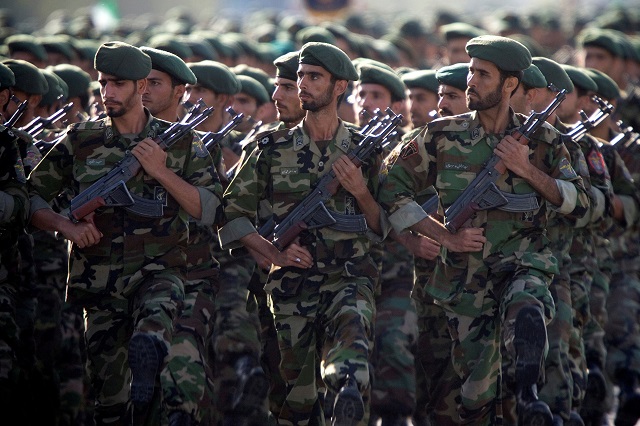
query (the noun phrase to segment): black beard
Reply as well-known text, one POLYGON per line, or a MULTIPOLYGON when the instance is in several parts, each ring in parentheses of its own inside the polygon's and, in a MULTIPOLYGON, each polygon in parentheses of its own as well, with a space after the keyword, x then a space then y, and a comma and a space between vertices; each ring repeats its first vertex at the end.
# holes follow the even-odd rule
MULTIPOLYGON (((497 87, 496 90, 488 94, 485 98, 481 98, 477 100, 470 100, 468 97, 468 109, 473 110, 480 111, 489 109, 494 107, 499 104, 502 100, 502 96, 501 87, 497 87)), ((473 91, 477 96, 478 96, 477 92, 473 91)))

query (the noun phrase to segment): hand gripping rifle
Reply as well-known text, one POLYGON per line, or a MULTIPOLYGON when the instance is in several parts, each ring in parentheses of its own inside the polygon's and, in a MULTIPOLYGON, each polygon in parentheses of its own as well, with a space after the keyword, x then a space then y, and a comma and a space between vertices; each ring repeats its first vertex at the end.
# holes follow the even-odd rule
POLYGON ((598 125, 608 116, 613 112, 614 106, 607 102, 596 96, 593 96, 593 100, 600 106, 591 116, 587 116, 584 111, 580 111, 581 120, 572 127, 567 134, 575 142, 579 141, 585 134, 598 125))
MULTIPOLYGON (((308 195, 289 212, 285 218, 276 225, 273 217, 259 229, 259 234, 270 240, 275 247, 282 252, 302 231, 329 226, 337 230, 347 232, 364 232, 367 228, 363 215, 347 215, 335 212, 329 211, 324 203, 337 193, 340 184, 332 169, 322 177, 308 195)), ((358 134, 360 142, 347 156, 359 168, 375 152, 379 150, 385 139, 391 135, 402 120, 402 115, 396 115, 388 108, 387 115, 381 118, 364 134, 358 134)))
MULTIPOLYGON (((508 211, 530 211, 538 208, 537 199, 529 194, 508 194, 499 190, 495 184, 498 178, 506 172, 506 167, 501 159, 494 153, 483 169, 463 192, 445 212, 445 226, 450 232, 455 233, 478 211, 494 208, 501 208, 508 211)), ((530 138, 544 123, 566 97, 566 90, 562 89, 547 108, 539 113, 533 112, 526 120, 512 135, 521 143, 527 145, 530 138)))
MULTIPOLYGON (((150 200, 130 193, 126 185, 127 181, 137 175, 142 167, 140 163, 133 154, 127 152, 124 158, 118 162, 114 168, 108 173, 72 199, 68 216, 74 223, 79 221, 100 207, 122 207, 135 214, 147 217, 161 217, 163 213, 163 203, 155 200, 150 200)), ((179 122, 174 123, 154 140, 165 151, 196 127, 212 114, 214 107, 209 107, 196 114, 188 114, 179 122)))

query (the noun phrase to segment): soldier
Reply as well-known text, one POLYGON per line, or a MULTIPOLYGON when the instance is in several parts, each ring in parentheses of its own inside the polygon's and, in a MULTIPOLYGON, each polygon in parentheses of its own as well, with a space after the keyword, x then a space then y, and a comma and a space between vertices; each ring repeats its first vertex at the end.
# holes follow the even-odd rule
POLYGON ((81 121, 88 116, 89 108, 89 91, 91 80, 91 76, 79 67, 74 65, 66 64, 62 64, 50 68, 53 72, 64 80, 68 87, 68 91, 67 102, 73 102, 73 108, 67 112, 63 119, 70 124, 81 121))
POLYGON ((441 68, 436 73, 436 78, 439 84, 438 89, 438 114, 442 117, 457 115, 469 112, 466 102, 466 96, 465 92, 467 87, 466 78, 468 67, 468 62, 449 65, 441 68))
POLYGON ((442 25, 439 30, 445 41, 444 52, 444 59, 448 65, 459 63, 467 63, 470 59, 465 49, 466 43, 473 38, 487 33, 486 31, 469 24, 462 22, 454 22, 448 24, 442 25))
MULTIPOLYGON (((189 238, 187 246, 187 272, 184 286, 185 294, 182 310, 175 322, 175 329, 166 363, 160 374, 160 380, 163 397, 163 406, 168 412, 170 426, 190 425, 196 422, 208 421, 212 375, 208 346, 211 335, 212 318, 214 309, 213 285, 217 283, 219 266, 211 254, 210 246, 212 231, 211 226, 202 226, 193 219, 189 220, 189 238)), ((144 47, 140 49, 151 58, 152 68, 147 78, 148 84, 142 99, 143 103, 154 117, 172 122, 176 121, 182 98, 186 89, 186 84, 196 84, 196 77, 183 60, 174 54, 150 47, 144 47)), ((211 174, 210 170, 206 169, 200 172, 204 175, 211 174)))
POLYGON ((32 200, 31 223, 38 228, 59 232, 73 243, 70 266, 68 300, 85 308, 88 366, 96 398, 95 416, 97 424, 114 423, 125 424, 130 400, 136 422, 142 423, 153 397, 157 375, 171 346, 174 321, 184 298, 185 248, 187 237, 186 214, 212 224, 221 207, 219 182, 200 172, 212 164, 199 139, 191 133, 177 141, 166 154, 152 138, 167 128, 168 123, 152 118, 143 107, 142 96, 151 67, 151 59, 137 48, 122 42, 109 42, 102 44, 95 56, 95 67, 98 71, 102 98, 109 118, 70 126, 65 137, 53 148, 30 177, 30 193, 32 200), (120 207, 104 207, 75 223, 65 216, 54 213, 46 204, 68 186, 75 195, 113 168, 130 151, 145 169, 129 181, 127 186, 138 196, 158 200, 163 206, 161 217, 144 217, 120 207))
MULTIPOLYGON (((244 75, 238 75, 237 77, 241 87, 240 92, 234 95, 233 109, 238 113, 243 113, 246 118, 243 122, 239 124, 236 130, 242 133, 246 134, 254 127, 256 122, 261 122, 264 117, 264 107, 271 102, 268 93, 265 89, 258 81, 251 77, 244 75)), ((229 167, 234 166, 231 163, 229 167)))
POLYGON ((39 41, 34 36, 27 34, 16 34, 6 38, 5 43, 8 49, 9 58, 23 60, 28 62, 39 68, 43 68, 46 66, 47 56, 47 52, 39 41))
POLYGON ((333 424, 349 425, 367 421, 370 371, 368 366, 374 305, 373 288, 378 270, 368 254, 369 238, 384 233, 375 227, 381 220, 368 216, 376 204, 371 194, 376 190, 380 159, 364 164, 361 172, 344 156, 354 145, 351 133, 337 117, 337 106, 347 87, 348 81, 358 79, 355 68, 344 52, 331 45, 316 42, 304 45, 300 53, 297 75, 300 101, 307 113, 301 124, 290 130, 277 131, 263 137, 259 142, 261 146, 254 168, 246 161, 226 193, 228 223, 219 231, 223 248, 236 240, 267 258, 260 267, 272 267, 266 287, 274 313, 281 355, 281 372, 287 383, 287 395, 278 420, 280 424, 302 424, 324 422, 318 376, 329 390, 337 393, 333 411, 333 424), (254 230, 254 224, 260 200, 267 200, 277 218, 283 218, 294 205, 301 201, 315 180, 332 169, 342 186, 334 197, 327 202, 327 208, 349 214, 363 213, 374 229, 366 235, 324 228, 303 232, 298 242, 292 243, 281 252, 254 230))
POLYGON ((434 121, 413 141, 405 146, 378 196, 397 232, 407 228, 433 238, 443 246, 432 276, 425 289, 445 309, 452 338, 453 365, 461 381, 458 411, 462 423, 495 424, 502 417, 499 402, 501 360, 499 343, 503 341, 516 362, 518 409, 520 424, 551 424, 552 417, 548 407, 537 399, 536 387, 547 342, 545 325, 554 315, 554 306, 548 288, 552 275, 557 272, 555 259, 550 252, 544 233, 549 209, 581 215, 589 204, 581 180, 571 168, 568 154, 554 129, 544 124, 525 146, 508 132, 523 122, 523 117, 509 113, 508 99, 519 83, 522 71, 532 63, 530 53, 523 45, 510 39, 496 36, 480 36, 469 41, 466 48, 471 58, 469 67, 467 97, 470 114, 434 121), (531 211, 517 213, 496 209, 478 211, 471 219, 471 227, 462 227, 454 233, 429 216, 412 199, 417 192, 431 185, 437 185, 440 215, 453 203, 493 153, 504 162, 508 172, 494 183, 504 193, 518 193, 541 198, 538 206, 531 211))
POLYGON ((15 59, 9 59, 2 62, 11 69, 16 77, 16 85, 12 90, 15 102, 8 102, 6 109, 7 118, 11 116, 17 109, 19 102, 28 101, 27 107, 21 117, 16 124, 16 127, 21 127, 27 124, 36 117, 35 111, 43 96, 47 93, 48 89, 47 80, 37 67, 26 61, 15 59))
POLYGON ((411 118, 412 128, 415 129, 424 126, 431 121, 437 116, 438 92, 438 82, 435 76, 435 71, 431 70, 421 70, 419 71, 414 71, 404 74, 401 78, 408 90, 409 110, 411 118))

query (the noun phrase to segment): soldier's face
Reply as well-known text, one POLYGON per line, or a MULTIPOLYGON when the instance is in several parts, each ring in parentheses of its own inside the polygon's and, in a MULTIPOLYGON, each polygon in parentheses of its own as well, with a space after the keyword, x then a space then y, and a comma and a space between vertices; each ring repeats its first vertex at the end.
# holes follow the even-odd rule
MULTIPOLYGON (((174 120, 177 116, 176 110, 182 94, 178 90, 178 86, 172 87, 170 76, 162 71, 152 70, 147 78, 147 85, 142 97, 143 103, 155 117, 166 111, 171 111, 174 120)), ((184 92, 184 86, 181 86, 184 92)))
POLYGON ((503 82, 500 77, 500 72, 494 63, 476 58, 472 58, 470 64, 467 82, 468 87, 466 92, 468 109, 480 111, 492 108, 498 105, 503 99, 503 82))
POLYGON ((440 85, 438 92, 439 101, 438 102, 438 110, 440 116, 451 116, 465 113, 469 111, 467 106, 465 92, 455 87, 448 85, 440 85))
POLYGON ((278 120, 288 123, 296 122, 302 120, 304 118, 305 112, 301 107, 298 95, 298 88, 296 82, 292 80, 276 77, 275 88, 272 97, 276 107, 278 120))
POLYGON ((334 93, 336 83, 329 72, 320 66, 304 64, 300 64, 298 70, 298 94, 302 109, 315 112, 335 101, 337 97, 334 93))
POLYGON ((106 112, 108 116, 113 118, 122 116, 135 107, 137 102, 141 101, 141 95, 145 89, 144 84, 139 86, 138 82, 130 80, 123 80, 111 75, 100 73, 98 81, 101 87, 101 97, 106 112))
POLYGON ((585 46, 584 51, 584 66, 587 68, 593 68, 598 70, 606 74, 609 74, 614 66, 614 56, 607 50, 603 48, 595 46, 585 46))
POLYGON ((409 89, 408 97, 409 99, 409 110, 414 129, 415 128, 423 126, 433 120, 429 114, 430 112, 438 109, 438 95, 431 91, 421 88, 414 87, 409 89))
MULTIPOLYGON (((245 118, 251 117, 256 120, 258 120, 257 113, 258 109, 258 105, 256 99, 250 96, 245 93, 240 93, 235 95, 232 107, 237 113, 243 113, 245 118)), ((248 119, 244 119, 240 125, 238 125, 237 130, 242 132, 250 130, 252 126, 252 122, 248 119)))
POLYGON ((446 52, 449 64, 453 64, 467 62, 471 59, 465 49, 467 41, 470 39, 461 37, 463 38, 455 38, 451 40, 446 43, 446 52))
POLYGON ((384 111, 391 106, 391 93, 387 88, 378 84, 367 83, 363 84, 358 84, 355 94, 354 110, 359 126, 363 125, 368 121, 361 115, 362 111, 366 111, 369 116, 373 116, 376 109, 384 111))

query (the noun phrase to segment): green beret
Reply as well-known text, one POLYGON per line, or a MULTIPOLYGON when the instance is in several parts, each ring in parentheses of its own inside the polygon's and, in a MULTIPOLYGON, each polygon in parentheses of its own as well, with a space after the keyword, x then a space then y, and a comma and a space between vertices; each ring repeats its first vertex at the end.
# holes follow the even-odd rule
POLYGON ((264 71, 262 69, 246 65, 247 64, 241 64, 237 65, 231 69, 234 74, 239 75, 243 75, 251 77, 261 83, 267 92, 268 93, 272 93, 274 89, 274 80, 264 71))
POLYGON ((371 64, 363 64, 358 68, 359 76, 360 74, 359 81, 362 84, 378 84, 388 89, 391 94, 393 100, 406 98, 406 88, 404 84, 397 74, 382 67, 371 64))
POLYGON ((116 41, 102 44, 96 53, 94 61, 94 67, 97 71, 117 77, 124 80, 134 80, 145 79, 151 70, 151 60, 148 55, 143 52, 138 48, 123 42, 116 41))
POLYGON ((398 27, 398 32, 401 36, 406 37, 425 37, 428 33, 424 25, 419 20, 410 18, 401 23, 398 27))
POLYGON ((556 62, 550 59, 543 57, 534 57, 531 62, 538 67, 545 77, 548 84, 552 84, 556 87, 561 90, 563 89, 570 93, 575 89, 571 79, 563 68, 556 62))
POLYGON ((521 43, 529 50, 532 56, 548 56, 547 52, 543 46, 530 36, 523 34, 509 34, 508 37, 521 43))
POLYGON ((521 43, 512 39, 504 37, 491 35, 485 35, 471 39, 466 45, 466 50, 470 57, 490 61, 503 71, 523 71, 531 65, 531 55, 528 49, 521 43))
POLYGON ((487 33, 487 31, 485 31, 472 25, 462 22, 457 22, 449 24, 443 25, 440 28, 440 32, 447 42, 448 41, 458 38, 467 38, 469 39, 480 36, 487 33))
POLYGON ((271 101, 269 94, 261 83, 255 79, 249 76, 245 75, 237 75, 236 77, 241 85, 240 93, 243 93, 256 99, 258 105, 262 105, 271 101))
POLYGON ((371 66, 371 65, 383 68, 394 73, 396 71, 390 66, 383 62, 378 61, 370 58, 358 57, 351 61, 358 72, 359 72, 359 68, 363 66, 371 66))
POLYGON ((0 89, 4 89, 12 87, 15 85, 15 77, 13 73, 9 67, 2 63, 0 63, 0 89))
POLYGON ((620 97, 620 90, 618 86, 613 79, 604 73, 598 70, 590 68, 586 68, 585 71, 590 78, 596 83, 597 87, 596 94, 606 100, 612 100, 620 97))
POLYGON ((623 48, 614 35, 610 32, 606 30, 595 28, 589 28, 582 31, 577 37, 579 42, 583 47, 590 46, 594 46, 602 48, 606 50, 616 57, 623 57, 624 53, 623 48))
POLYGON ((152 66, 151 68, 168 74, 183 84, 195 84, 197 80, 194 74, 181 58, 170 52, 150 47, 143 46, 140 49, 151 58, 152 66))
POLYGON ((73 47, 63 38, 54 36, 50 36, 41 39, 41 43, 45 50, 49 53, 57 53, 62 55, 70 61, 76 57, 73 47))
POLYGON ((5 43, 8 47, 10 55, 16 52, 28 52, 34 55, 38 59, 45 62, 48 58, 46 50, 44 48, 36 38, 27 34, 17 34, 8 37, 5 39, 5 43))
POLYGON ((59 77, 55 73, 49 69, 44 69, 39 71, 41 71, 47 81, 48 87, 48 91, 43 95, 41 100, 40 105, 51 105, 58 100, 59 97, 66 98, 65 93, 59 81, 60 81, 59 77))
POLYGON ((565 71, 571 80, 574 85, 584 90, 588 91, 597 92, 598 86, 594 80, 588 75, 584 69, 570 65, 562 64, 562 67, 565 71))
POLYGON ((78 66, 67 64, 60 64, 50 68, 54 73, 64 80, 68 87, 68 98, 77 97, 83 95, 88 95, 91 81, 91 76, 78 66))
POLYGON ((86 60, 93 60, 98 49, 100 45, 100 42, 96 40, 86 39, 76 40, 75 47, 81 59, 86 60))
POLYGON ((279 57, 273 62, 276 67, 276 76, 279 77, 295 81, 297 80, 297 73, 298 65, 299 51, 294 51, 285 54, 279 57))
POLYGON ((414 88, 420 88, 436 93, 438 92, 439 83, 436 77, 436 70, 419 70, 406 73, 401 78, 402 80, 409 89, 414 88))
POLYGON ((531 64, 528 68, 523 71, 522 83, 527 86, 534 88, 547 88, 548 84, 544 74, 542 72, 535 64, 531 64))
POLYGON ((27 61, 14 59, 9 59, 2 62, 11 69, 15 77, 15 84, 13 87, 28 94, 44 95, 47 92, 48 88, 47 80, 38 68, 27 61))
POLYGON ((188 60, 193 54, 188 45, 178 40, 177 36, 170 34, 158 34, 150 38, 147 46, 157 49, 172 53, 183 60, 188 60))
POLYGON ((316 26, 311 26, 303 29, 297 32, 296 37, 296 41, 300 46, 309 42, 321 42, 336 45, 336 39, 334 35, 327 29, 322 27, 316 26))
POLYGON ((435 76, 440 84, 449 85, 464 91, 467 89, 467 77, 469 70, 469 63, 458 63, 451 65, 442 67, 436 72, 435 76))
POLYGON ((219 55, 211 44, 211 43, 204 39, 200 39, 195 37, 185 37, 181 40, 191 49, 193 56, 197 56, 205 60, 219 60, 219 55))
POLYGON ((234 73, 225 65, 215 61, 206 60, 198 62, 186 64, 197 78, 197 84, 209 89, 216 93, 223 94, 229 94, 234 95, 240 92, 240 84, 234 73))
POLYGON ((320 66, 332 74, 335 78, 343 80, 356 81, 358 78, 358 74, 354 66, 348 56, 340 49, 330 44, 318 42, 309 42, 302 46, 300 52, 299 63, 320 66))

